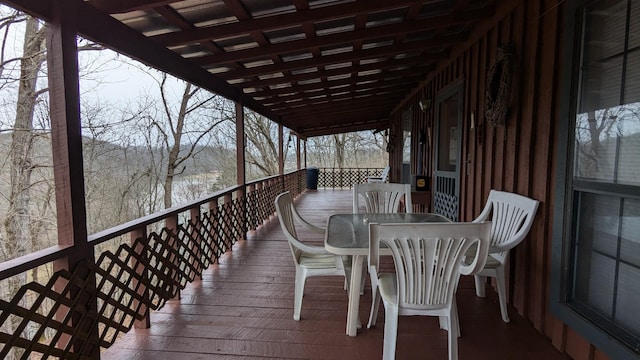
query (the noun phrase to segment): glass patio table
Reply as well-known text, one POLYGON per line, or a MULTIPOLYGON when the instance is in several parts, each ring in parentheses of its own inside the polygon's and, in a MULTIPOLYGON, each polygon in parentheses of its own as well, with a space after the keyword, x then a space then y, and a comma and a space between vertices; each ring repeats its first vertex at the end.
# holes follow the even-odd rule
POLYGON ((369 253, 369 223, 413 223, 436 222, 451 222, 445 217, 437 214, 427 213, 396 213, 374 214, 359 213, 357 214, 339 214, 331 215, 327 222, 327 230, 325 236, 325 248, 333 254, 352 257, 351 281, 348 291, 348 307, 346 331, 348 336, 357 336, 360 291, 363 271, 363 263, 369 253))

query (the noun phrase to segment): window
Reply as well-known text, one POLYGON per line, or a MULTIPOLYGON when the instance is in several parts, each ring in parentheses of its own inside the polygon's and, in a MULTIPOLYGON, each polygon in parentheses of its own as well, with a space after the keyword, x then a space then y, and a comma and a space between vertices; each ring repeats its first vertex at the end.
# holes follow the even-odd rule
POLYGON ((560 261, 563 265, 553 268, 559 275, 557 300, 566 310, 555 311, 567 322, 567 311, 574 314, 585 323, 577 328, 587 339, 614 357, 619 358, 621 353, 640 355, 640 316, 629 316, 637 313, 636 304, 640 296, 640 2, 632 0, 599 0, 582 8, 578 31, 581 47, 574 58, 578 58, 579 70, 574 72, 573 90, 575 102, 568 111, 574 121, 568 132, 568 154, 573 158, 565 160, 568 168, 564 212, 564 219, 569 222, 560 225, 568 231, 560 235, 561 245, 553 249, 562 253, 560 261), (625 350, 615 350, 616 345, 625 350))

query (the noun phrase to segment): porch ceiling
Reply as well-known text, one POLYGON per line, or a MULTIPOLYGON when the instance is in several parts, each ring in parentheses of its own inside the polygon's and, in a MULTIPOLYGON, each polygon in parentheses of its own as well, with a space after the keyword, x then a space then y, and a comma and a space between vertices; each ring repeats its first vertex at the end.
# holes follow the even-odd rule
POLYGON ((436 66, 437 62, 446 58, 455 45, 466 40, 478 23, 494 14, 496 0, 268 0, 84 0, 8 0, 9 4, 46 20, 55 15, 57 3, 64 7, 61 17, 85 37, 236 101, 280 123, 305 137, 359 130, 387 128, 390 113, 436 66))

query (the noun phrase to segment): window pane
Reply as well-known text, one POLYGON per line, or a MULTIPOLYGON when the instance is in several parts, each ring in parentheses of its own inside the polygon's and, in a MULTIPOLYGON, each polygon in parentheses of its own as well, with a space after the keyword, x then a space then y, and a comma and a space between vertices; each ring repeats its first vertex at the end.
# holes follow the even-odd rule
POLYGON ((578 246, 610 256, 616 256, 619 227, 619 213, 620 203, 618 199, 600 195, 590 194, 581 194, 581 203, 579 215, 579 231, 577 240, 578 246))
POLYGON ((625 326, 628 330, 633 332, 635 336, 640 336, 640 316, 628 316, 631 314, 637 314, 638 308, 637 303, 640 298, 640 287, 638 287, 637 283, 640 278, 640 269, 634 267, 621 264, 620 269, 617 299, 616 306, 616 321, 625 326))
POLYGON ((640 103, 636 103, 630 115, 625 117, 621 130, 622 134, 620 137, 618 153, 618 164, 616 167, 616 183, 630 185, 640 185, 640 119, 638 119, 640 108, 640 103))
MULTIPOLYGON (((640 101, 640 49, 635 51, 628 54, 625 77, 625 86, 624 103, 630 104, 632 103, 636 103, 640 101)), ((637 116, 638 116, 636 112, 636 121, 638 121, 637 116)))
POLYGON ((630 26, 629 41, 628 48, 632 49, 640 46, 640 3, 632 1, 631 3, 630 26))
POLYGON ((576 271, 577 275, 575 291, 575 295, 576 299, 605 316, 610 318, 612 314, 615 277, 615 261, 612 259, 594 252, 579 251, 580 257, 576 271))
POLYGON ((634 265, 640 267, 640 200, 626 200, 623 212, 621 232, 621 259, 634 265))
POLYGON ((620 104, 620 92, 621 86, 624 50, 626 17, 626 0, 608 1, 603 4, 597 4, 587 12, 585 19, 585 32, 582 71, 582 91, 580 112, 587 112, 620 104))
POLYGON ((576 178, 631 185, 640 185, 640 125, 640 103, 633 103, 578 115, 575 130, 576 138, 575 165, 574 174, 576 178))

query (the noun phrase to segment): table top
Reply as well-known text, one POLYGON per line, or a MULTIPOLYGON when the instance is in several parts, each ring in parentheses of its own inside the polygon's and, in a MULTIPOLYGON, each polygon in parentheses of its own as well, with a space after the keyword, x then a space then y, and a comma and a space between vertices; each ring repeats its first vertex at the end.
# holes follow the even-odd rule
POLYGON ((443 216, 437 214, 427 213, 396 213, 374 214, 358 213, 360 214, 336 214, 329 217, 327 224, 327 229, 325 239, 325 248, 332 253, 340 255, 367 255, 369 244, 369 223, 413 223, 436 222, 449 222, 450 220, 443 216))

